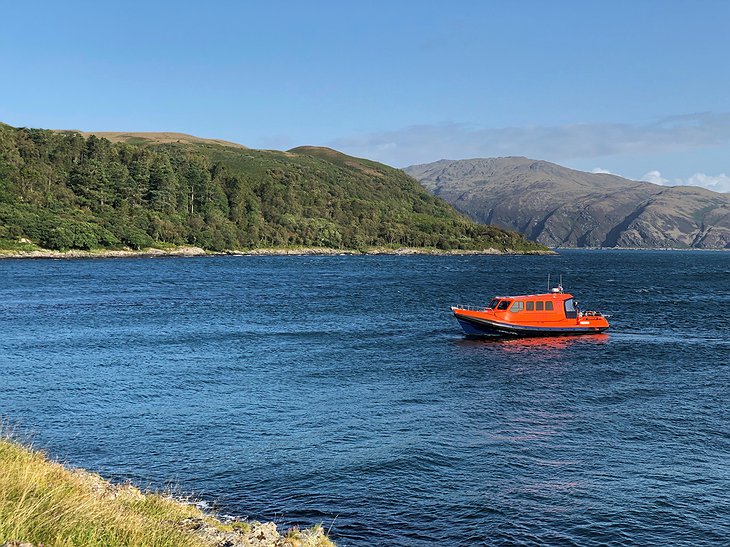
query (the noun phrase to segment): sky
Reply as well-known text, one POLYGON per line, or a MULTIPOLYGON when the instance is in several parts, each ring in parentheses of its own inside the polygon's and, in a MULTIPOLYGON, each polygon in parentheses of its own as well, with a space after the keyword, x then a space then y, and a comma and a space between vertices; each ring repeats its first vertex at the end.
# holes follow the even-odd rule
POLYGON ((57 2, 0 0, 3 28, 0 38, 0 121, 15 126, 94 131, 178 131, 202 137, 226 139, 255 148, 286 149, 301 145, 326 146, 398 167, 447 159, 501 156, 528 156, 587 171, 606 172, 662 184, 690 184, 730 192, 730 1, 615 0, 611 2, 531 1, 311 1, 105 2, 57 2))

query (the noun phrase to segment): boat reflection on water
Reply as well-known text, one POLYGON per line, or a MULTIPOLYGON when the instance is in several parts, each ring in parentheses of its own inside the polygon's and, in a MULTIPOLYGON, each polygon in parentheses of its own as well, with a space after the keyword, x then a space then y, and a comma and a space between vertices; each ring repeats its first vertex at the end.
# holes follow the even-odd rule
POLYGON ((463 338, 456 341, 457 346, 464 348, 473 348, 488 347, 491 349, 502 350, 506 352, 518 352, 530 350, 551 350, 558 351, 567 349, 577 344, 583 346, 605 344, 609 339, 610 335, 606 334, 596 334, 589 336, 582 335, 568 336, 564 336, 512 338, 463 338))

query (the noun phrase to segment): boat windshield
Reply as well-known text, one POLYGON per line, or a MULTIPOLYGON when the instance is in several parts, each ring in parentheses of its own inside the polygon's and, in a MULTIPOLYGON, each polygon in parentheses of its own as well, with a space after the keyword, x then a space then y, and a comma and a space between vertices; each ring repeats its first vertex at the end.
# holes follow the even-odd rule
POLYGON ((495 309, 499 303, 500 301, 500 299, 496 298, 494 298, 487 307, 489 309, 495 309))
POLYGON ((564 305, 566 318, 577 318, 577 310, 574 304, 574 300, 571 298, 564 301, 564 305))
POLYGON ((496 309, 499 310, 506 310, 510 306, 511 302, 510 300, 502 300, 499 304, 496 309))

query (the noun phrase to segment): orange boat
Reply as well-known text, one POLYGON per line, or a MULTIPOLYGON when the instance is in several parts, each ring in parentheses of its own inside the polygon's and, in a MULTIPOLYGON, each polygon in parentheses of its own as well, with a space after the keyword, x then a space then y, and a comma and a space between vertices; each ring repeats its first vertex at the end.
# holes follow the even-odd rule
POLYGON ((548 293, 516 296, 495 296, 487 307, 459 306, 452 306, 451 310, 467 336, 513 337, 520 336, 552 336, 602 333, 609 328, 608 320, 598 311, 581 311, 572 295, 564 292, 561 286, 548 293))

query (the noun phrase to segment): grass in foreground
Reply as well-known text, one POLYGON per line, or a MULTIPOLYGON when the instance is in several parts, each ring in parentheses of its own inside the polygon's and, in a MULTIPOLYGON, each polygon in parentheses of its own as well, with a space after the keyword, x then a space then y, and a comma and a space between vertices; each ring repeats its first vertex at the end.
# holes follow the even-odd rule
POLYGON ((24 447, 9 439, 0 437, 0 544, 16 541, 48 546, 212 546, 227 541, 226 545, 269 545, 297 547, 334 547, 320 526, 305 531, 291 530, 283 537, 277 533, 273 524, 238 522, 224 524, 193 506, 159 494, 143 492, 131 485, 113 485, 95 474, 80 470, 72 470, 50 460, 43 453, 24 447))

